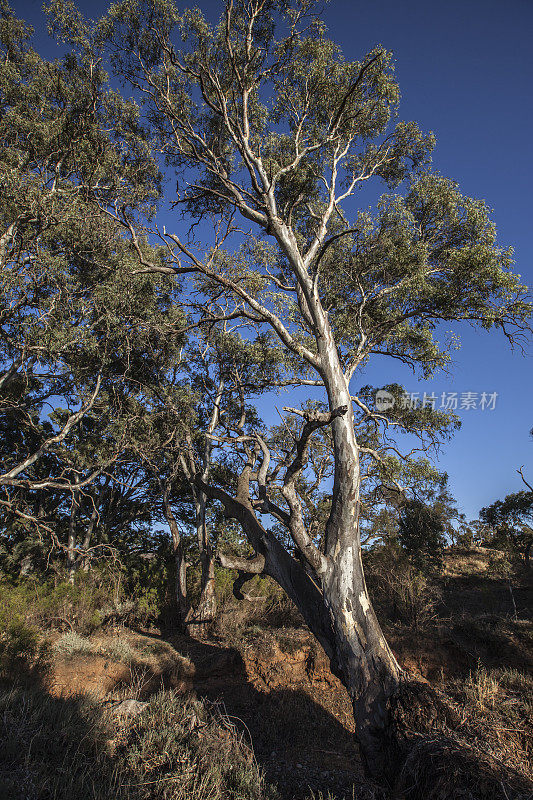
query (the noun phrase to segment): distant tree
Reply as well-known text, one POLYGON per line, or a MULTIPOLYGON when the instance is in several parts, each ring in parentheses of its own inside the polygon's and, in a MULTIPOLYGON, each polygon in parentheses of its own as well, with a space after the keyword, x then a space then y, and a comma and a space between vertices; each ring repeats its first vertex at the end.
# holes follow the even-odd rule
POLYGON ((401 510, 398 531, 398 540, 408 556, 412 564, 422 572, 441 572, 443 564, 443 553, 446 542, 445 533, 445 526, 441 511, 437 508, 428 506, 419 500, 411 500, 406 503, 401 510))
POLYGON ((411 499, 419 501, 433 510, 442 522, 444 535, 447 541, 453 542, 457 534, 455 525, 462 522, 463 516, 458 510, 448 487, 448 475, 437 470, 424 458, 410 457, 399 464, 397 475, 403 485, 390 483, 390 475, 374 469, 368 474, 362 494, 361 507, 361 526, 362 544, 367 545, 384 544, 397 542, 399 521, 402 511, 411 499))
POLYGON ((494 532, 490 526, 478 519, 468 521, 461 519, 457 529, 455 541, 458 546, 468 548, 475 546, 494 546, 493 538, 494 532))
POLYGON ((530 567, 530 555, 533 544, 533 491, 522 491, 505 496, 504 500, 499 500, 480 510, 480 519, 492 528, 495 533, 506 538, 517 552, 523 556, 526 566, 530 567))

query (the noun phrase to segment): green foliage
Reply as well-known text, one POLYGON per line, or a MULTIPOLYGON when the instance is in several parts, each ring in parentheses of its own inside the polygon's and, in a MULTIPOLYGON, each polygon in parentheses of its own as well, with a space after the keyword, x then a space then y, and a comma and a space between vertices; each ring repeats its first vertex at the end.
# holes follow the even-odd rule
MULTIPOLYGON (((118 528, 121 541, 155 516, 126 483, 138 468, 134 454, 154 391, 182 348, 185 318, 169 277, 132 273, 136 252, 124 238, 121 225, 104 211, 108 200, 149 215, 159 191, 159 171, 140 135, 137 106, 112 91, 100 58, 89 52, 87 37, 80 33, 76 41, 81 50, 52 62, 40 57, 31 47, 31 33, 2 2, 0 14, 0 152, 0 407, 1 567, 16 577, 26 560, 35 574, 64 560, 71 525, 75 549, 68 556, 76 568, 94 558, 113 554, 111 541, 118 528), (76 480, 83 484, 81 493, 69 491, 76 480)), ((161 253, 140 236, 137 250, 160 262, 161 253)), ((173 395, 185 412, 187 390, 179 385, 173 395)), ((72 34, 81 17, 74 12, 69 30, 72 34)))
POLYGON ((136 575, 130 582, 135 600, 133 613, 127 615, 130 621, 137 621, 141 624, 144 625, 158 621, 161 617, 165 602, 168 602, 168 584, 163 584, 159 581, 152 583, 149 581, 142 583, 136 575))
POLYGON ((493 532, 489 526, 479 520, 471 520, 467 522, 462 519, 453 538, 458 546, 468 549, 474 546, 485 546, 483 547, 497 546, 497 542, 495 541, 493 532))
POLYGON ((143 563, 141 569, 133 569, 124 581, 122 574, 102 569, 87 573, 78 573, 75 585, 65 581, 55 583, 51 580, 20 579, 14 582, 4 577, 0 582, 0 625, 6 628, 15 620, 21 620, 32 628, 43 630, 50 629, 74 630, 76 634, 88 635, 108 623, 123 623, 147 625, 168 617, 170 573, 155 560, 143 563))
POLYGON ((494 551, 489 557, 487 565, 487 575, 497 578, 505 578, 510 579, 514 573, 513 565, 507 553, 499 551, 494 551))
POLYGON ((437 509, 427 506, 419 500, 411 500, 401 508, 398 532, 398 540, 413 565, 423 572, 441 572, 443 564, 443 551, 446 543, 442 518, 437 509))
POLYGON ((29 587, 19 587, 10 585, 4 581, 0 581, 0 678, 17 681, 32 672, 37 674, 45 669, 49 654, 47 643, 43 640, 38 618, 34 613, 32 601, 36 600, 29 587))
POLYGON ((529 554, 533 545, 533 491, 522 491, 508 495, 502 500, 496 501, 487 507, 480 510, 480 519, 492 529, 495 539, 506 540, 517 551, 524 555, 526 562, 529 562, 529 554))
MULTIPOLYGON (((399 359, 428 376, 449 361, 448 347, 438 342, 433 334, 438 320, 465 320, 488 328, 515 323, 520 331, 531 310, 524 288, 510 270, 513 252, 497 246, 495 230, 485 202, 464 196, 454 182, 430 171, 429 160, 435 141, 433 134, 423 134, 415 123, 396 120, 399 96, 391 53, 379 46, 356 61, 345 59, 338 46, 326 37, 315 3, 309 3, 304 27, 295 8, 281 2, 264 5, 253 14, 244 4, 234 4, 216 27, 211 27, 198 9, 180 14, 172 1, 119 2, 98 23, 83 22, 69 3, 56 0, 50 5, 53 24, 78 50, 80 35, 92 43, 80 48, 110 57, 111 67, 137 91, 150 88, 152 100, 141 111, 147 128, 139 138, 148 147, 151 139, 162 144, 177 175, 179 202, 195 220, 210 212, 222 218, 232 208, 270 234, 274 202, 276 220, 290 230, 312 276, 317 271, 317 292, 328 313, 340 354, 348 363, 356 351, 361 361, 377 352, 399 359), (353 220, 331 214, 327 180, 333 163, 346 198, 367 178, 380 180, 396 193, 383 195, 376 209, 358 213, 353 220), (242 114, 247 115, 246 142, 242 133, 242 114), (183 176, 190 188, 180 189, 183 176)), ((313 353, 317 345, 291 293, 295 277, 288 252, 276 241, 271 245, 253 232, 232 251, 214 250, 211 274, 196 274, 195 290, 203 293, 203 308, 221 290, 229 300, 236 284, 277 314, 313 353)))
POLYGON ((159 546, 157 550, 150 551, 137 557, 126 558, 123 589, 124 597, 131 601, 133 607, 129 615, 129 619, 143 625, 160 621, 175 609, 168 608, 172 605, 173 599, 172 585, 175 579, 173 565, 169 557, 169 547, 166 538, 160 537, 158 542, 159 546))
POLYGON ((35 666, 36 656, 42 655, 40 645, 40 634, 36 627, 28 624, 21 616, 16 615, 5 624, 0 635, 0 673, 2 677, 8 676, 17 678, 17 672, 21 666, 31 668, 35 666))
POLYGON ((14 619, 20 618, 29 624, 42 629, 57 627, 73 626, 83 633, 90 633, 101 625, 104 618, 102 609, 113 602, 113 580, 99 582, 98 577, 88 575, 74 586, 67 582, 60 582, 56 584, 51 580, 40 582, 28 579, 22 579, 14 583, 5 578, 0 581, 0 592, 1 620, 6 626, 14 619))

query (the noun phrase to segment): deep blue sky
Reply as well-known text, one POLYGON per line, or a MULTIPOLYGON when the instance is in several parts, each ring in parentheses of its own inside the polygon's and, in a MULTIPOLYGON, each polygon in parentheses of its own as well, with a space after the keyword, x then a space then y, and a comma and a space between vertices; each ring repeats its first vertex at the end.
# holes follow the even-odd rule
MULTIPOLYGON (((346 58, 357 59, 379 42, 393 51, 402 95, 401 118, 416 120, 424 130, 433 130, 438 138, 433 165, 441 173, 458 181, 464 193, 485 199, 494 212, 500 244, 515 247, 516 270, 530 287, 533 283, 533 205, 531 201, 533 170, 533 46, 533 0, 371 0, 367 3, 333 0, 323 8, 330 36, 342 45, 346 58)), ((454 327, 461 336, 462 349, 454 354, 453 378, 437 377, 424 386, 393 363, 382 363, 368 370, 361 382, 377 385, 398 381, 414 392, 497 392, 496 410, 459 411, 463 426, 443 452, 438 465, 449 473, 452 491, 469 519, 476 517, 481 506, 523 487, 515 469, 522 465, 533 479, 533 441, 528 434, 533 425, 533 345, 526 356, 511 352, 503 334, 479 332, 454 327)), ((38 35, 36 48, 50 54, 40 2, 29 0, 11 1, 15 11, 33 25, 38 35)), ((107 2, 82 0, 80 6, 86 14, 96 16, 106 11, 107 2)), ((222 4, 213 0, 197 0, 189 5, 199 5, 214 22, 222 4)))

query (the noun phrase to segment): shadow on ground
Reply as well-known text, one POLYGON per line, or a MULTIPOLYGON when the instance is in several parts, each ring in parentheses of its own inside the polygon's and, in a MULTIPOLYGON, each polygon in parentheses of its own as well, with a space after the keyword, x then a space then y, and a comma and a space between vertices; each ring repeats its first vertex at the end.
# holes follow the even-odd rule
POLYGON ((37 682, 31 689, 13 688, 0 694, 0 800, 86 800, 90 798, 108 798, 116 795, 116 777, 113 761, 109 756, 99 719, 101 711, 88 697, 57 698, 52 696, 37 682))
POLYGON ((266 690, 257 689, 249 679, 242 656, 237 649, 210 642, 201 642, 183 637, 169 637, 168 641, 181 654, 187 656, 195 669, 190 688, 200 697, 219 707, 238 727, 252 745, 258 763, 264 772, 267 782, 275 785, 283 798, 290 800, 300 800, 320 791, 326 796, 328 791, 338 799, 376 797, 364 778, 356 744, 352 733, 329 711, 301 687, 266 690))

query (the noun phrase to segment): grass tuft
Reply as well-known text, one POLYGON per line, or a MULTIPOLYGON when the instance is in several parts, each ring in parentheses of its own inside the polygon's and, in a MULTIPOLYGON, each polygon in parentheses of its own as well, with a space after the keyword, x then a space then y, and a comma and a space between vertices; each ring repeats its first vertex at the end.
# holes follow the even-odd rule
POLYGON ((69 631, 61 636, 55 643, 54 646, 55 651, 62 656, 71 657, 78 655, 93 653, 93 648, 90 641, 85 637, 73 631, 69 631))
POLYGON ((476 707, 482 711, 494 708, 500 691, 500 686, 493 673, 489 673, 484 667, 478 667, 475 672, 471 672, 465 681, 464 690, 467 699, 476 707))

